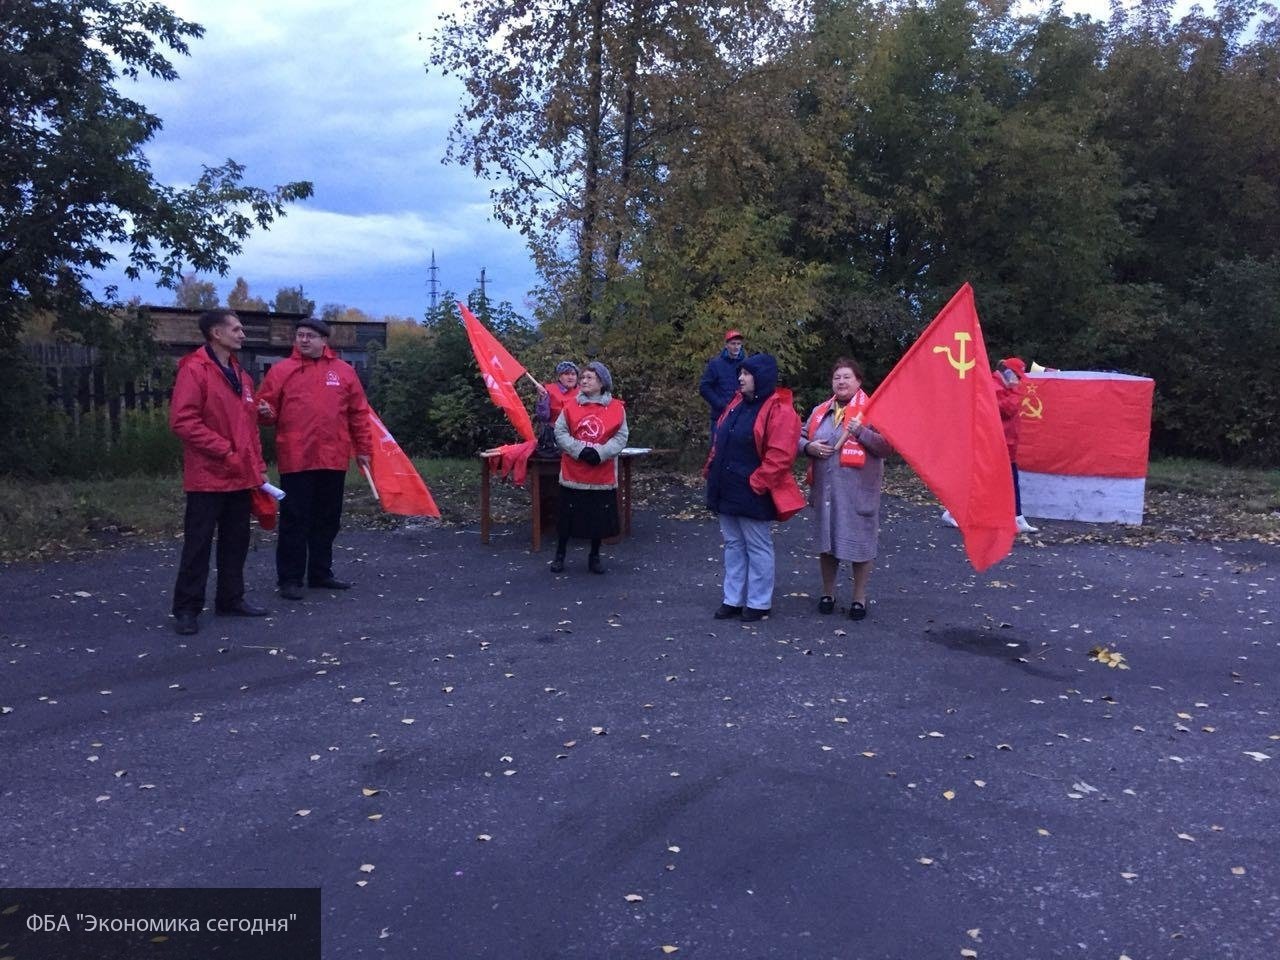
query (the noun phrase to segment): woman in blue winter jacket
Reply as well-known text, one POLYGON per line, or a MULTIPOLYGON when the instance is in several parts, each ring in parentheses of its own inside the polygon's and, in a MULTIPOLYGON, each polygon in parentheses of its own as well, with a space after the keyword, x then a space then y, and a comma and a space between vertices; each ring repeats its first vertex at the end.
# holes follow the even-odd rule
POLYGON ((757 354, 745 359, 739 372, 739 391, 716 422, 711 453, 705 468, 708 507, 718 515, 724 546, 723 602, 714 615, 717 620, 738 617, 747 622, 760 620, 770 614, 774 584, 774 554, 771 522, 789 517, 804 500, 792 473, 800 432, 800 421, 794 409, 791 391, 777 386, 778 374, 776 360, 769 354, 757 354))

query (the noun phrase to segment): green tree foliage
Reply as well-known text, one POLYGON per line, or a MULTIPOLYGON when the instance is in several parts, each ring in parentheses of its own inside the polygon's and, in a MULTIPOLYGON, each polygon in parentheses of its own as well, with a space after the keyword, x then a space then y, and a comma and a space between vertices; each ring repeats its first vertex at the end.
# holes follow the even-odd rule
POLYGON ((492 192, 496 217, 530 236, 537 261, 576 320, 598 320, 604 289, 634 261, 633 245, 650 212, 665 199, 667 185, 680 182, 690 147, 705 136, 710 151, 720 144, 736 98, 759 83, 770 51, 780 48, 787 21, 768 0, 709 3, 702 0, 574 0, 559 4, 513 4, 497 0, 466 0, 457 13, 445 14, 433 45, 430 66, 462 79, 467 97, 451 136, 450 158, 498 181, 492 192))
POLYGON ((806 402, 824 390, 831 358, 845 352, 861 358, 875 382, 961 283, 973 281, 991 352, 1023 354, 1054 366, 1123 370, 1156 378, 1155 449, 1269 463, 1280 462, 1280 377, 1274 363, 1280 330, 1276 277, 1280 232, 1280 20, 1274 7, 1252 0, 1226 0, 1175 19, 1169 0, 1143 0, 1102 22, 1050 9, 1023 15, 1001 2, 812 0, 802 8, 783 3, 675 4, 582 0, 547 8, 473 0, 444 22, 431 62, 462 79, 468 91, 453 134, 452 157, 495 179, 496 214, 531 235, 540 272, 538 362, 598 356, 610 364, 639 428, 667 432, 657 442, 700 436, 703 410, 694 390, 697 374, 729 325, 746 330, 751 348, 775 351, 806 402))
POLYGON ((226 305, 233 310, 246 310, 265 311, 269 308, 265 301, 250 294, 248 282, 242 277, 237 277, 234 286, 227 296, 226 305))
POLYGON ((212 281, 201 281, 195 273, 183 275, 174 289, 174 305, 185 309, 203 311, 219 307, 219 301, 216 286, 212 281))
POLYGON ((167 81, 178 76, 168 56, 188 54, 187 41, 203 34, 201 26, 182 20, 159 2, 109 0, 44 0, 0 3, 0 342, 10 342, 30 309, 53 308, 61 323, 93 343, 105 327, 106 307, 85 285, 91 275, 115 259, 111 247, 124 248, 126 276, 154 274, 162 285, 176 286, 186 265, 201 272, 222 274, 254 226, 267 228, 288 203, 311 195, 311 184, 298 181, 269 190, 243 185, 243 168, 233 161, 202 170, 191 187, 172 188, 156 182, 141 149, 161 127, 161 120, 123 92, 126 82, 145 74, 167 81))
POLYGON ((294 287, 287 287, 279 288, 274 299, 271 304, 271 309, 276 312, 289 312, 313 315, 316 306, 315 301, 306 297, 302 285, 294 287))

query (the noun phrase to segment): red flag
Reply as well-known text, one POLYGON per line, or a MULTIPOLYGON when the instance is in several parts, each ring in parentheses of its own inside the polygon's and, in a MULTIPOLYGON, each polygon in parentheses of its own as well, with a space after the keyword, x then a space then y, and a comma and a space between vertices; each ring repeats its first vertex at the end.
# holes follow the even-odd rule
POLYGON ((410 460, 376 414, 370 409, 369 414, 374 440, 372 448, 370 482, 385 512, 398 515, 440 517, 440 512, 429 490, 410 460))
POLYGON ((278 502, 273 496, 260 488, 250 488, 251 504, 251 515, 258 520, 260 527, 265 530, 273 530, 277 527, 278 509, 278 502))
POLYGON ((888 439, 957 521, 964 538, 966 552, 974 568, 980 572, 1009 554, 1016 534, 1014 498, 1010 462, 971 286, 966 282, 882 382, 870 399, 863 418, 888 439))
POLYGON ((464 303, 458 302, 459 307, 470 343, 491 398, 495 404, 504 411, 522 438, 527 441, 535 440, 535 435, 527 410, 515 390, 514 382, 527 371, 479 321, 464 303))

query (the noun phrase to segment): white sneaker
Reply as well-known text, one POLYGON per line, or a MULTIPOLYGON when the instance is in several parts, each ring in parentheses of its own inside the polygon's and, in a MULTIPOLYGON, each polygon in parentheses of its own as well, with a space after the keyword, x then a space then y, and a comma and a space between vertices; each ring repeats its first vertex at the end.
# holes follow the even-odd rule
POLYGON ((1018 532, 1025 533, 1034 533, 1039 532, 1039 528, 1032 526, 1023 515, 1016 516, 1016 525, 1018 532))
POLYGON ((958 528, 958 524, 954 518, 948 510, 944 510, 940 520, 945 524, 952 527, 958 528))

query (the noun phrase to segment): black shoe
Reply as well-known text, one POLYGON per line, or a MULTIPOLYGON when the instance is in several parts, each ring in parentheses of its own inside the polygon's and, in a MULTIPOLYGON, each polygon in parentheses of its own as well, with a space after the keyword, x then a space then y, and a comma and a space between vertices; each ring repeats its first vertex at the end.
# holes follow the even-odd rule
POLYGON ((761 620, 768 617, 771 612, 769 608, 760 609, 756 608, 746 607, 742 609, 741 619, 745 622, 753 622, 761 620))
POLYGON ((848 615, 849 619, 857 621, 865 619, 867 615, 867 607, 862 603, 857 601, 853 601, 850 606, 848 615))
POLYGON ((184 612, 174 614, 175 621, 174 628, 176 634, 183 635, 194 635, 199 631, 197 614, 184 612))
POLYGON ((563 572, 565 565, 565 559, 563 555, 557 555, 549 565, 549 570, 554 573, 559 573, 563 572))
POLYGON ((588 562, 588 568, 591 573, 596 574, 604 574, 608 571, 598 555, 589 555, 588 562))
POLYGON ((323 579, 309 581, 309 587, 313 589, 346 590, 352 588, 352 583, 340 580, 331 576, 323 579))
POLYGON ((714 619, 723 620, 739 617, 743 611, 742 607, 722 603, 713 615, 714 619))
POLYGON ((215 609, 218 616, 256 617, 263 617, 271 614, 268 609, 256 606, 245 601, 241 601, 237 604, 215 609))
POLYGON ((821 596, 818 606, 818 612, 824 615, 828 615, 833 613, 835 606, 834 598, 830 596, 821 596))
POLYGON ((286 583, 279 586, 279 595, 284 599, 291 601, 300 601, 304 600, 306 595, 301 583, 286 583))

